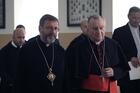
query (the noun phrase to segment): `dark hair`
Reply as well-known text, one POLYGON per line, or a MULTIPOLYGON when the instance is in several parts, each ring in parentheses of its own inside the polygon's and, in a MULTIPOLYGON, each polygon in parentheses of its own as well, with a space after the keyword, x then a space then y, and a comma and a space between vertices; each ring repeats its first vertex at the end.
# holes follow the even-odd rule
POLYGON ((134 6, 130 8, 128 14, 129 16, 130 14, 131 13, 140 12, 140 8, 135 6, 134 6))
POLYGON ((41 20, 40 18, 39 26, 43 26, 46 20, 47 21, 57 21, 58 23, 58 19, 55 17, 49 14, 45 14, 47 15, 42 16, 41 20))
POLYGON ((16 29, 19 28, 24 28, 24 29, 26 28, 22 25, 18 25, 17 24, 16 29))

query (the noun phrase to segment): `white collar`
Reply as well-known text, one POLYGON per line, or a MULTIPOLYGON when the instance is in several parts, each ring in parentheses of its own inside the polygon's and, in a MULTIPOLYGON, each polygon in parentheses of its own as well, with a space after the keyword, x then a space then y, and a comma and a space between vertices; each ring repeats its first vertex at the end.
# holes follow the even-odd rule
MULTIPOLYGON (((13 47, 17 48, 18 46, 12 41, 11 43, 13 47)), ((21 45, 20 48, 22 47, 21 45)))
POLYGON ((13 47, 17 48, 17 45, 12 41, 11 43, 13 47))

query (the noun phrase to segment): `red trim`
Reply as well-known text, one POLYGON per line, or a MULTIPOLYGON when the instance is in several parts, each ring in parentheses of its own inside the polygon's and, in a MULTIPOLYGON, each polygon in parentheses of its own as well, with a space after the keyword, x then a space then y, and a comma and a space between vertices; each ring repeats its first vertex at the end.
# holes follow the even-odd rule
POLYGON ((89 75, 89 78, 84 80, 82 84, 82 88, 85 89, 89 90, 93 91, 91 90, 96 91, 108 91, 110 88, 110 93, 117 93, 117 85, 115 81, 109 81, 109 79, 104 77, 101 77, 97 75, 89 75))

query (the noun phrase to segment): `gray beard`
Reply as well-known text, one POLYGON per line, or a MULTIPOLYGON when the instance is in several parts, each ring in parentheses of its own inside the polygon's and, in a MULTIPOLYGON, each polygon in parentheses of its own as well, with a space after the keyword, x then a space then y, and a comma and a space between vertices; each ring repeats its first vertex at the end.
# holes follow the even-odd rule
POLYGON ((50 44, 55 42, 56 38, 53 36, 51 37, 47 37, 47 43, 50 44))
POLYGON ((41 41, 45 43, 46 44, 50 44, 55 42, 56 38, 55 36, 40 36, 41 41))

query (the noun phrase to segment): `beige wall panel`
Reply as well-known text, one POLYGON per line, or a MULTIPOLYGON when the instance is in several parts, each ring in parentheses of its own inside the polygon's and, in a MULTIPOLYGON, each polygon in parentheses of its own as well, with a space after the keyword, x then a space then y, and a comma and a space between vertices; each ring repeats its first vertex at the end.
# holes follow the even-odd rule
MULTIPOLYGON (((71 41, 72 40, 79 35, 81 34, 79 33, 60 33, 59 35, 60 43, 64 48, 68 48, 67 47, 71 41)), ((3 34, 5 35, 0 35, 0 48, 1 48, 11 40, 12 36, 11 34, 5 34, 7 35, 3 34)), ((106 35, 107 36, 111 37, 112 35, 112 33, 111 32, 107 32, 106 35)))
POLYGON ((0 48, 1 48, 5 45, 11 40, 12 36, 11 34, 4 34, 0 35, 0 48))

